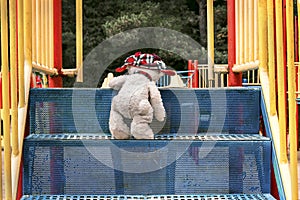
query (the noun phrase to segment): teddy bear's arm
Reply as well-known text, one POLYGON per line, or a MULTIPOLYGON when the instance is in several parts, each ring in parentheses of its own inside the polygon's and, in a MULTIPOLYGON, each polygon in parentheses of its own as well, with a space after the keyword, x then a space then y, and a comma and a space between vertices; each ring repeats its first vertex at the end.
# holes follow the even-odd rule
POLYGON ((154 82, 151 82, 148 87, 149 88, 150 100, 152 106, 154 111, 154 114, 155 118, 159 121, 163 121, 165 117, 165 111, 161 97, 160 93, 154 82))
POLYGON ((114 77, 109 83, 109 87, 113 88, 115 90, 120 90, 120 89, 126 80, 126 75, 120 75, 122 76, 114 77))

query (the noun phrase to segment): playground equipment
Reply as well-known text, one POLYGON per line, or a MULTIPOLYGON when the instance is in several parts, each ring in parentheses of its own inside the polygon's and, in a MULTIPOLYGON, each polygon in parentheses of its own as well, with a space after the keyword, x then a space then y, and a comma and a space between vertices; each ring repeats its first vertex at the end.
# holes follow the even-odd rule
POLYGON ((208 23, 208 55, 210 59, 206 66, 193 61, 189 61, 189 74, 192 78, 191 87, 205 86, 209 89, 161 89, 164 101, 169 102, 167 110, 169 117, 161 130, 164 134, 151 141, 111 141, 106 128, 111 89, 89 89, 85 90, 69 89, 29 89, 33 70, 49 75, 49 87, 62 87, 61 75, 77 75, 77 81, 82 81, 82 1, 76 1, 76 35, 77 63, 76 69, 66 70, 62 68, 61 29, 61 0, 44 1, 36 0, 31 1, 15 0, 8 1, 3 0, 0 5, 1 11, 1 76, 2 91, 1 100, 1 117, 3 121, 4 145, 4 158, 0 157, 4 162, 4 182, 0 176, 0 199, 20 199, 24 193, 23 199, 43 198, 48 199, 175 199, 275 199, 298 199, 296 101, 295 50, 294 23, 293 0, 245 0, 228 0, 228 65, 219 66, 214 63, 213 0, 207 1, 208 23), (154 172, 141 173, 137 175, 126 171, 123 167, 137 165, 142 160, 131 158, 132 164, 125 162, 124 155, 111 149, 115 145, 124 149, 149 153, 166 146, 170 141, 179 147, 190 146, 181 152, 173 148, 166 148, 155 161, 171 164, 154 172), (210 89, 214 86, 242 86, 242 72, 256 70, 256 74, 261 84, 261 88, 249 88, 234 87, 210 89), (82 142, 87 142, 85 147, 94 147, 104 154, 98 154, 117 167, 113 169, 96 162, 94 157, 83 148, 82 142), (209 123, 222 122, 222 117, 212 104, 225 109, 224 125, 221 131, 219 126, 210 127, 209 123), (202 155, 201 146, 214 143, 211 154, 202 155), (227 101, 218 101, 212 97, 223 94, 227 101), (95 93, 99 97, 93 109, 89 107, 94 99, 95 93), (174 93, 183 97, 182 102, 175 101, 174 93), (96 111, 97 120, 90 118, 92 109, 96 111), (179 130, 184 130, 185 135, 173 135, 179 130), (29 110, 30 128, 27 122, 28 110, 29 110), (95 173, 99 182, 93 182, 95 173), (79 125, 74 117, 80 116, 79 125), (77 98, 71 98, 72 94, 78 94, 77 98), (173 163, 167 158, 176 158, 173 163), (93 120, 94 124, 83 118, 93 120), (181 153, 183 157, 175 157, 181 153), (93 163, 99 167, 93 168, 93 163), (113 155, 117 159, 110 159, 113 155), (211 135, 202 133, 215 133, 211 135))

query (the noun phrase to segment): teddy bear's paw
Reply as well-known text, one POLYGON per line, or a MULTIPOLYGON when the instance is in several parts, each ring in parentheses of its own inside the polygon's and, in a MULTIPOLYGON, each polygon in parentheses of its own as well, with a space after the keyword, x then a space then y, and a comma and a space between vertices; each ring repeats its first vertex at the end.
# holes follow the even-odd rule
POLYGON ((154 134, 146 135, 148 134, 135 134, 134 137, 136 139, 154 139, 154 134))
POLYGON ((159 121, 161 122, 165 120, 165 113, 155 113, 155 118, 159 121))
POLYGON ((130 139, 130 134, 124 132, 119 130, 114 130, 112 134, 113 138, 116 139, 123 139, 121 140, 126 139, 130 139))
POLYGON ((134 120, 131 125, 131 133, 135 139, 154 139, 154 135, 153 132, 148 123, 141 123, 137 122, 134 120))

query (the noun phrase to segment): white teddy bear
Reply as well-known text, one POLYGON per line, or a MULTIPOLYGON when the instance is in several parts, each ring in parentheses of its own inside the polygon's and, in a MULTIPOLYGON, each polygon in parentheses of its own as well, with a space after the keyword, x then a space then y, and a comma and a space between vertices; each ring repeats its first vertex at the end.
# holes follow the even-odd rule
POLYGON ((140 52, 139 51, 125 60, 125 64, 121 67, 116 69, 117 72, 121 72, 127 69, 128 71, 128 75, 122 75, 114 78, 109 82, 109 86, 115 90, 118 90, 118 94, 113 97, 111 107, 109 123, 110 131, 114 139, 128 139, 132 136, 136 139, 154 139, 154 134, 152 130, 149 126, 153 119, 153 114, 158 121, 163 121, 166 116, 160 93, 154 82, 160 79, 159 78, 165 74, 172 76, 175 75, 175 71, 166 69, 166 66, 159 56, 152 54, 145 54, 140 52), (130 127, 124 122, 125 118, 132 120, 130 127))

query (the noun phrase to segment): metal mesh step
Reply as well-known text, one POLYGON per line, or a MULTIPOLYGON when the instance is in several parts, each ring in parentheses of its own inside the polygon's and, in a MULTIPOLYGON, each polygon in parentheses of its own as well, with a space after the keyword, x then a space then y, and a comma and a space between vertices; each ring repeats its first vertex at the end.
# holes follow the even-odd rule
MULTIPOLYGON (((237 134, 256 134, 259 132, 260 102, 260 90, 256 88, 199 89, 195 90, 179 89, 161 89, 160 91, 166 112, 166 120, 162 123, 157 122, 150 124, 155 133, 179 133, 183 134, 196 133, 210 133, 217 132, 237 134)), ((111 100, 115 93, 112 89, 52 89, 31 89, 30 94, 30 133, 34 134, 73 133, 104 133, 109 134, 109 127, 108 123, 110 114, 111 100)))
POLYGON ((154 195, 146 196, 138 195, 134 196, 124 195, 53 195, 27 196, 29 195, 23 196, 21 200, 274 200, 276 199, 269 194, 225 194, 223 195, 154 195))
MULTIPOLYGON (((269 138, 260 136, 261 135, 245 134, 209 134, 187 135, 175 135, 171 134, 165 135, 161 134, 157 134, 156 136, 155 134, 155 140, 189 140, 210 141, 259 141, 266 140, 264 141, 270 140, 269 138)), ((112 139, 110 135, 98 134, 32 134, 27 137, 27 139, 34 140, 88 140, 108 140, 112 139)))
POLYGON ((184 139, 171 140, 168 136, 163 139, 149 140, 108 140, 96 135, 47 135, 41 134, 28 136, 24 143, 24 194, 32 195, 47 194, 66 194, 73 195, 78 194, 129 195, 150 195, 167 194, 171 195, 198 194, 237 194, 247 194, 270 193, 270 177, 271 143, 270 139, 256 135, 210 135, 198 137, 194 140, 184 139), (201 141, 202 137, 208 140, 201 141), (211 140, 213 137, 217 141, 211 140))

